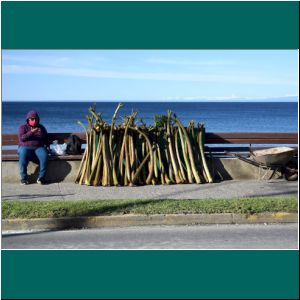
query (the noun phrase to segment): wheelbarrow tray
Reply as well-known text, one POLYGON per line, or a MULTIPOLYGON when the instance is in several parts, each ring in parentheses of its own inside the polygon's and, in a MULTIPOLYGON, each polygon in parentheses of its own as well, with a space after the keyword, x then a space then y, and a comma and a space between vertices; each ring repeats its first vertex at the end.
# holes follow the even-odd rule
POLYGON ((271 148, 262 150, 258 150, 251 152, 250 159, 251 159, 261 164, 268 166, 282 166, 286 165, 288 161, 290 161, 293 157, 295 153, 295 149, 294 149, 290 147, 273 147, 275 148, 271 148))

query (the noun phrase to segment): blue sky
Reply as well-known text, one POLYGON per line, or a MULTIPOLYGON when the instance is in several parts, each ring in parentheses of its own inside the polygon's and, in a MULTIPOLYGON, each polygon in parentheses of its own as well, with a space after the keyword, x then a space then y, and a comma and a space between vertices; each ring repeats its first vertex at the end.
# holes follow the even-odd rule
POLYGON ((2 93, 4 101, 15 100, 21 101, 78 100, 94 101, 99 100, 122 101, 149 101, 153 100, 176 101, 258 99, 288 97, 293 96, 294 100, 298 94, 298 54, 297 50, 2 50, 2 93))

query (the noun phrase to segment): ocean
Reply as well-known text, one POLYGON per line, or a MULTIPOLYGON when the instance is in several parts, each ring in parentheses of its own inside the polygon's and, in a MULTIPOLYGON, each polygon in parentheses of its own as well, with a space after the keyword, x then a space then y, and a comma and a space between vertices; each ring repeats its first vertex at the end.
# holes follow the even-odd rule
MULTIPOLYGON (((138 118, 141 118, 148 125, 153 124, 153 119, 156 114, 167 114, 167 110, 172 110, 180 118, 184 125, 188 125, 189 120, 204 123, 207 132, 298 132, 298 103, 294 102, 151 102, 125 102, 123 107, 119 112, 119 116, 117 122, 121 123, 123 117, 134 111, 138 111, 138 118)), ((95 102, 2 102, 2 133, 17 133, 18 126, 25 122, 27 112, 31 110, 35 110, 39 113, 42 124, 47 128, 48 132, 82 132, 83 130, 81 126, 77 124, 78 120, 87 125, 87 122, 85 117, 88 113, 88 108, 95 102)), ((110 121, 115 109, 117 106, 117 102, 97 102, 96 107, 96 112, 102 112, 103 120, 110 121)))

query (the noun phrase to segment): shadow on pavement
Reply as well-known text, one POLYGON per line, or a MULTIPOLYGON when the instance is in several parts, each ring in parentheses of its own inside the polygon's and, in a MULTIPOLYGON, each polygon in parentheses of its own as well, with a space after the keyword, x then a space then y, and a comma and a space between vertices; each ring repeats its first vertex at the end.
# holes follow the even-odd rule
POLYGON ((42 198, 57 197, 62 198, 60 197, 75 195, 74 193, 72 194, 21 194, 5 196, 5 195, 2 196, 2 200, 23 200, 27 199, 27 200, 31 199, 42 198))
MULTIPOLYGON (((49 161, 48 167, 47 169, 46 178, 45 178, 48 183, 56 183, 63 182, 64 180, 67 176, 72 170, 71 164, 67 162, 62 160, 57 161, 49 161)), ((34 182, 38 179, 39 169, 38 161, 33 161, 33 163, 37 164, 37 165, 33 173, 28 175, 29 179, 29 181, 33 183, 34 182)))
POLYGON ((56 231, 59 231, 57 230, 40 230, 42 231, 30 232, 13 233, 2 233, 2 239, 8 238, 11 237, 23 236, 30 235, 35 235, 48 233, 56 231))

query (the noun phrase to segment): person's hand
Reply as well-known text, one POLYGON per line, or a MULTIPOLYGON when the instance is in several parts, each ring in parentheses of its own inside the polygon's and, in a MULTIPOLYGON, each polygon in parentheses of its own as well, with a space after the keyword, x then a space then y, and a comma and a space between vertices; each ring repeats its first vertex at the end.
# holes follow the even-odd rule
POLYGON ((32 128, 31 131, 33 133, 36 135, 40 135, 41 133, 41 129, 37 127, 36 128, 32 128))

